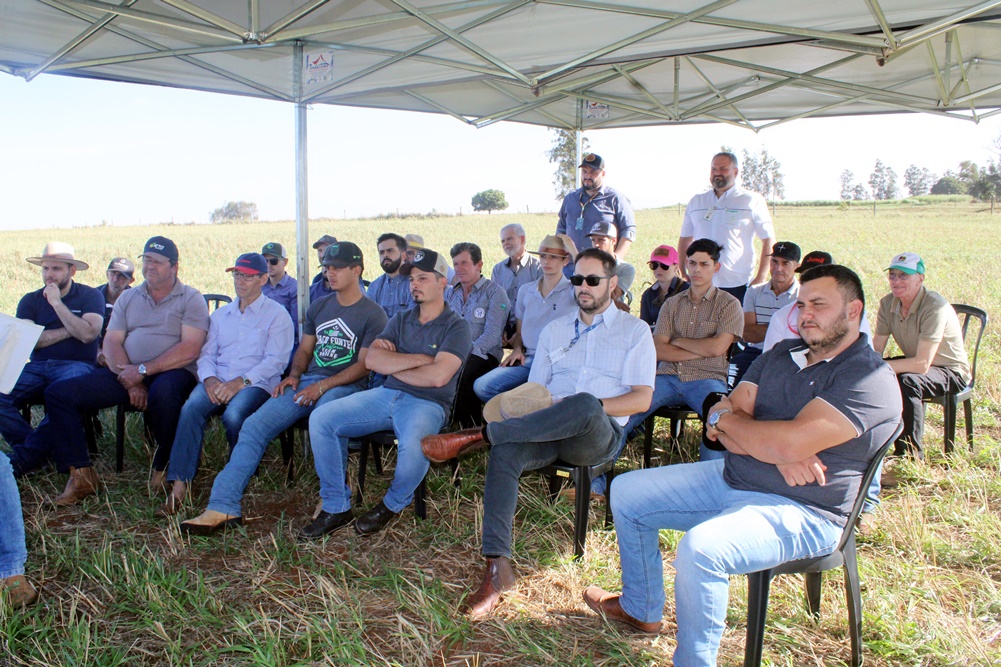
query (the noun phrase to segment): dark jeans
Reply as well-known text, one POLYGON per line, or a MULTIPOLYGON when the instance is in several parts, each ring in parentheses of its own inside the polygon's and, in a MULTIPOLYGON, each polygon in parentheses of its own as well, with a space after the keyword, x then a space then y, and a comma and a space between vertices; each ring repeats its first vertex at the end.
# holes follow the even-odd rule
MULTIPOLYGON (((574 465, 596 465, 610 459, 615 455, 622 437, 622 427, 612 418, 606 415, 598 399, 589 394, 581 393, 566 398, 551 407, 523 417, 487 424, 486 431, 491 447, 485 482, 482 552, 485 556, 511 556, 512 531, 521 474, 526 471, 539 469, 559 459, 574 465)), ((577 493, 588 493, 589 489, 578 489, 577 493)))
POLYGON ((744 296, 748 287, 747 285, 740 285, 742 286, 730 287, 720 287, 721 290, 730 294, 736 298, 742 305, 744 296))
POLYGON ((490 355, 485 359, 474 354, 470 354, 467 359, 458 382, 453 415, 453 420, 461 424, 463 428, 482 424, 482 412, 483 404, 476 395, 474 389, 474 382, 480 377, 499 366, 499 361, 490 355))
POLYGON ((896 455, 908 454, 919 459, 924 458, 922 441, 923 437, 925 410, 923 399, 940 397, 949 392, 958 392, 967 386, 961 375, 953 369, 931 366, 925 374, 905 373, 897 375, 903 401, 902 419, 903 423, 903 432, 895 442, 894 451, 896 455))
MULTIPOLYGON (((42 465, 51 456, 60 472, 68 472, 69 467, 88 467, 92 465, 85 438, 82 413, 129 403, 128 391, 119 383, 116 375, 106 368, 100 368, 91 373, 51 384, 44 393, 48 419, 29 435, 21 445, 14 448, 11 460, 16 475, 21 475, 42 465)), ((167 465, 182 407, 197 382, 195 376, 185 369, 175 369, 147 377, 144 382, 148 390, 148 405, 145 415, 146 423, 153 435, 157 446, 153 461, 154 470, 164 470, 167 465)))
POLYGON ((752 363, 762 354, 762 350, 758 348, 748 346, 742 351, 731 358, 731 365, 736 367, 736 374, 732 386, 736 387, 752 363))

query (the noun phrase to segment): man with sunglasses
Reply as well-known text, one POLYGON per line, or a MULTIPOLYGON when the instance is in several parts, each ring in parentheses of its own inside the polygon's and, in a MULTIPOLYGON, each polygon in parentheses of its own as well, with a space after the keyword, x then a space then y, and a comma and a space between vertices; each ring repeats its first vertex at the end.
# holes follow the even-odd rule
MULTIPOLYGON (((633 210, 629 199, 604 183, 605 173, 605 162, 599 154, 587 153, 580 164, 582 187, 569 193, 564 199, 559 212, 556 234, 567 234, 579 250, 593 247, 588 234, 595 224, 600 222, 615 226, 617 232, 613 255, 619 260, 624 258, 636 235, 636 229, 633 210)), ((572 272, 573 267, 568 265, 567 272, 572 272)))
POLYGON ((520 477, 525 471, 539 469, 559 459, 575 465, 597 465, 616 456, 628 416, 648 409, 653 391, 656 354, 648 326, 639 319, 612 306, 612 293, 616 287, 615 256, 592 247, 579 253, 571 280, 578 311, 552 321, 542 332, 528 380, 546 388, 551 396, 551 405, 523 416, 489 422, 485 427, 423 438, 421 447, 431 461, 445 461, 486 442, 492 445, 485 479, 482 553, 487 562, 479 589, 466 599, 465 610, 474 621, 484 618, 498 606, 501 593, 514 585, 516 577, 511 564, 513 527, 520 477))
POLYGON ((285 373, 287 373, 299 342, 298 299, 297 280, 287 273, 286 269, 288 262, 286 251, 282 244, 275 242, 269 242, 262 247, 261 253, 265 258, 268 264, 268 280, 263 284, 262 295, 279 303, 288 313, 291 319, 293 330, 293 343, 285 373))

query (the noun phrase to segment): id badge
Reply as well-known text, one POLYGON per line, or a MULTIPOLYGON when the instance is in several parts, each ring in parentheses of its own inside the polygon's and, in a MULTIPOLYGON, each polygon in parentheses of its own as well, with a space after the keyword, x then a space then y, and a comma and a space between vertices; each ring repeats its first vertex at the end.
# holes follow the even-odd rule
POLYGON ((565 357, 566 352, 565 348, 559 348, 550 352, 547 356, 547 360, 550 365, 555 365, 555 363, 561 360, 565 357))
POLYGON ((579 231, 583 229, 584 221, 583 215, 577 218, 575 229, 579 231))

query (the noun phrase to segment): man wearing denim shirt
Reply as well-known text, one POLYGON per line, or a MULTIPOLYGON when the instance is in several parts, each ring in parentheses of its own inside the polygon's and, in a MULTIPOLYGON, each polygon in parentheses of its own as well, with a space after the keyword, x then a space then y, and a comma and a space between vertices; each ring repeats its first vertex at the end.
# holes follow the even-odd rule
MULTIPOLYGON (((584 156, 580 165, 582 187, 568 194, 564 199, 559 212, 556 234, 565 234, 569 236, 579 251, 592 247, 591 240, 587 235, 596 223, 603 222, 616 225, 617 237, 614 254, 618 260, 624 259, 637 234, 632 206, 628 198, 604 183, 605 173, 605 162, 600 155, 589 153, 584 156)), ((564 271, 569 276, 574 269, 571 265, 564 271)))
POLYGON ((367 295, 384 309, 390 319, 399 312, 410 308, 414 305, 410 290, 410 280, 399 272, 406 256, 407 244, 405 239, 397 234, 391 233, 386 233, 379 236, 377 243, 380 265, 384 273, 371 282, 367 291, 367 295))

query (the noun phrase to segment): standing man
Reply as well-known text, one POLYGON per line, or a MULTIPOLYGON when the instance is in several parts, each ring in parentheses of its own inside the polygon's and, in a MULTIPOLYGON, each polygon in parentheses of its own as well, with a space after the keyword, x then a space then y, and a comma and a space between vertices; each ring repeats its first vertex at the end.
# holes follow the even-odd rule
POLYGON ((361 292, 359 278, 364 271, 362 250, 351 241, 329 244, 323 259, 327 280, 334 290, 334 297, 311 303, 307 312, 301 342, 297 350, 288 376, 277 385, 270 399, 245 421, 228 463, 215 478, 207 510, 197 517, 181 523, 181 531, 191 534, 208 535, 241 524, 243 494, 258 466, 269 443, 282 432, 313 413, 314 409, 366 388, 369 373, 365 361, 370 345, 385 327, 387 319, 384 311, 361 292))
POLYGON ((686 532, 677 545, 673 566, 678 639, 673 662, 680 667, 715 667, 727 615, 729 576, 767 569, 784 562, 831 553, 837 545, 868 466, 899 423, 899 404, 890 370, 858 334, 865 296, 858 276, 845 267, 834 265, 814 269, 801 278, 799 321, 804 340, 782 342, 755 363, 731 396, 712 408, 706 435, 726 446, 725 459, 633 471, 616 478, 612 501, 622 569, 622 595, 591 586, 583 592, 585 603, 600 615, 645 633, 660 633, 665 598, 659 533, 663 528, 686 532))
MULTIPOLYGON (((711 238, 722 246, 721 269, 714 280, 714 284, 735 296, 741 303, 748 284, 756 285, 765 282, 768 266, 765 258, 771 254, 775 235, 767 204, 761 194, 736 186, 739 170, 737 157, 731 153, 722 152, 714 156, 711 166, 710 181, 713 188, 693 197, 686 208, 678 248, 679 255, 685 255, 689 244, 696 238, 711 238), (753 242, 755 236, 761 240, 761 254, 756 273, 754 267, 755 252, 753 242)), ((682 276, 687 276, 682 266, 682 276)))
POLYGON ((349 524, 353 519, 350 489, 346 481, 349 439, 384 430, 394 430, 398 444, 397 462, 394 477, 384 498, 355 522, 355 531, 360 534, 377 533, 412 502, 414 493, 429 469, 429 462, 421 450, 421 437, 441 431, 456 393, 459 371, 472 346, 468 324, 445 303, 447 262, 434 250, 419 249, 401 271, 411 279, 411 290, 416 307, 397 313, 373 343, 366 358, 366 364, 371 371, 388 376, 384 385, 336 400, 316 410, 310 419, 310 434, 316 470, 320 480, 321 513, 299 533, 304 538, 315 539, 349 524))
POLYGON ((105 306, 104 321, 98 341, 98 365, 104 365, 103 355, 100 349, 103 344, 103 339, 109 324, 114 304, 125 289, 129 289, 134 282, 134 275, 135 267, 132 261, 124 257, 117 257, 112 259, 106 271, 107 282, 97 288, 104 298, 105 306))
POLYGON ((494 265, 490 280, 503 288, 507 294, 510 305, 510 315, 504 331, 504 344, 507 345, 509 340, 515 333, 515 312, 517 305, 517 295, 521 286, 535 282, 542 275, 539 260, 526 251, 526 234, 522 225, 515 223, 504 226, 500 231, 501 243, 506 259, 494 265))
POLYGON ((269 279, 268 263, 261 254, 247 253, 237 258, 235 265, 225 270, 232 273, 237 300, 218 308, 211 316, 208 337, 197 361, 198 383, 183 406, 171 455, 167 478, 173 485, 165 503, 158 511, 158 516, 169 516, 176 513, 198 468, 206 424, 209 417, 220 413, 230 451, 234 449, 243 424, 272 394, 288 361, 293 339, 291 318, 278 302, 263 296, 262 289, 269 279))
MULTIPOLYGON (((611 295, 616 285, 614 256, 592 247, 578 254, 572 279, 578 311, 550 323, 542 332, 529 380, 548 389, 551 399, 550 406, 523 416, 493 421, 484 427, 424 438, 422 444, 426 456, 434 461, 446 461, 484 442, 491 444, 483 498, 482 553, 487 562, 479 588, 466 599, 465 609, 474 621, 489 615, 499 603, 501 593, 513 586, 517 578, 511 565, 513 525, 521 476, 525 471, 539 469, 559 459, 574 465, 596 465, 611 459, 618 450, 627 416, 647 410, 653 392, 655 353, 648 326, 637 318, 612 306, 611 295)), ((502 416, 505 395, 499 396, 502 416)))
MULTIPOLYGON (((568 235, 580 251, 593 246, 587 235, 596 223, 602 222, 614 225, 617 231, 614 255, 619 260, 623 259, 635 238, 636 232, 632 206, 628 198, 604 184, 605 172, 605 163, 602 157, 593 153, 587 153, 580 164, 582 187, 568 194, 561 205, 556 233, 568 235)), ((568 271, 573 272, 573 267, 569 266, 568 271)))
POLYGON ((765 337, 772 316, 783 307, 796 302, 799 290, 796 274, 801 258, 801 248, 792 242, 780 242, 773 245, 769 262, 770 278, 769 282, 751 286, 747 291, 743 299, 744 323, 742 338, 747 344, 746 348, 730 360, 736 367, 735 386, 740 380, 751 364, 763 351, 765 337))
POLYGON ((925 408, 923 399, 942 396, 948 392, 959 392, 969 384, 970 368, 958 316, 948 301, 939 294, 924 287, 925 266, 921 257, 914 253, 906 252, 895 256, 887 269, 891 293, 881 298, 873 344, 877 353, 883 354, 890 335, 904 355, 886 359, 896 375, 903 401, 902 417, 904 429, 895 444, 894 455, 909 455, 923 460, 923 435, 925 408))
MULTIPOLYGON (((58 242, 49 242, 39 257, 29 257, 25 261, 40 267, 44 288, 23 295, 18 304, 15 316, 45 327, 10 394, 0 394, 0 434, 15 451, 33 431, 19 410, 27 404, 41 401, 47 387, 58 381, 88 374, 94 370, 98 351, 97 340, 103 324, 104 304, 100 292, 94 288, 76 283, 73 279, 77 271, 89 268, 87 263, 75 258, 73 246, 58 242)), ((26 471, 15 468, 15 473, 19 475, 26 471)))
POLYGON ((529 376, 540 334, 548 323, 577 310, 571 283, 563 273, 563 268, 575 258, 576 252, 569 237, 549 235, 543 239, 537 252, 543 276, 536 281, 522 286, 519 291, 515 307, 516 331, 511 341, 512 352, 502 361, 501 365, 474 381, 474 390, 478 398, 485 403, 495 396, 527 382, 529 376))
POLYGON ((63 493, 52 501, 55 505, 71 505, 95 493, 98 483, 85 440, 81 413, 127 403, 143 413, 157 446, 152 463, 151 488, 158 494, 166 485, 166 469, 182 406, 196 383, 196 361, 209 329, 208 309, 201 294, 178 279, 179 253, 173 241, 160 235, 148 239, 141 257, 144 282, 136 288, 124 291, 116 303, 106 335, 103 350, 108 367, 50 385, 45 394, 48 417, 12 454, 12 463, 17 476, 41 466, 50 455, 60 472, 69 473, 69 480, 63 493))
POLYGON ((379 255, 380 266, 384 273, 372 281, 367 291, 368 296, 385 310, 387 317, 392 318, 397 312, 411 308, 414 304, 410 290, 409 278, 400 274, 400 269, 406 256, 407 243, 404 238, 394 233, 384 233, 377 239, 377 248, 379 255))
POLYGON ((474 391, 473 385, 476 380, 498 366, 503 355, 502 338, 510 311, 507 294, 502 287, 482 276, 483 264, 481 250, 477 244, 463 242, 454 245, 450 250, 457 281, 446 293, 445 298, 451 310, 468 322, 473 342, 472 352, 468 355, 459 381, 453 418, 464 427, 481 424, 482 406, 474 391))
MULTIPOLYGON (((625 430, 627 434, 660 407, 667 405, 684 405, 702 416, 703 403, 708 395, 714 392, 726 393, 729 364, 726 354, 733 342, 741 337, 743 329, 743 316, 740 304, 734 297, 713 285, 713 277, 720 269, 720 246, 710 239, 700 239, 688 245, 686 265, 691 284, 689 289, 668 299, 660 311, 653 338, 659 362, 653 396, 649 411, 631 416, 625 430)), ((724 452, 712 450, 700 444, 700 460, 721 458, 724 452)))

